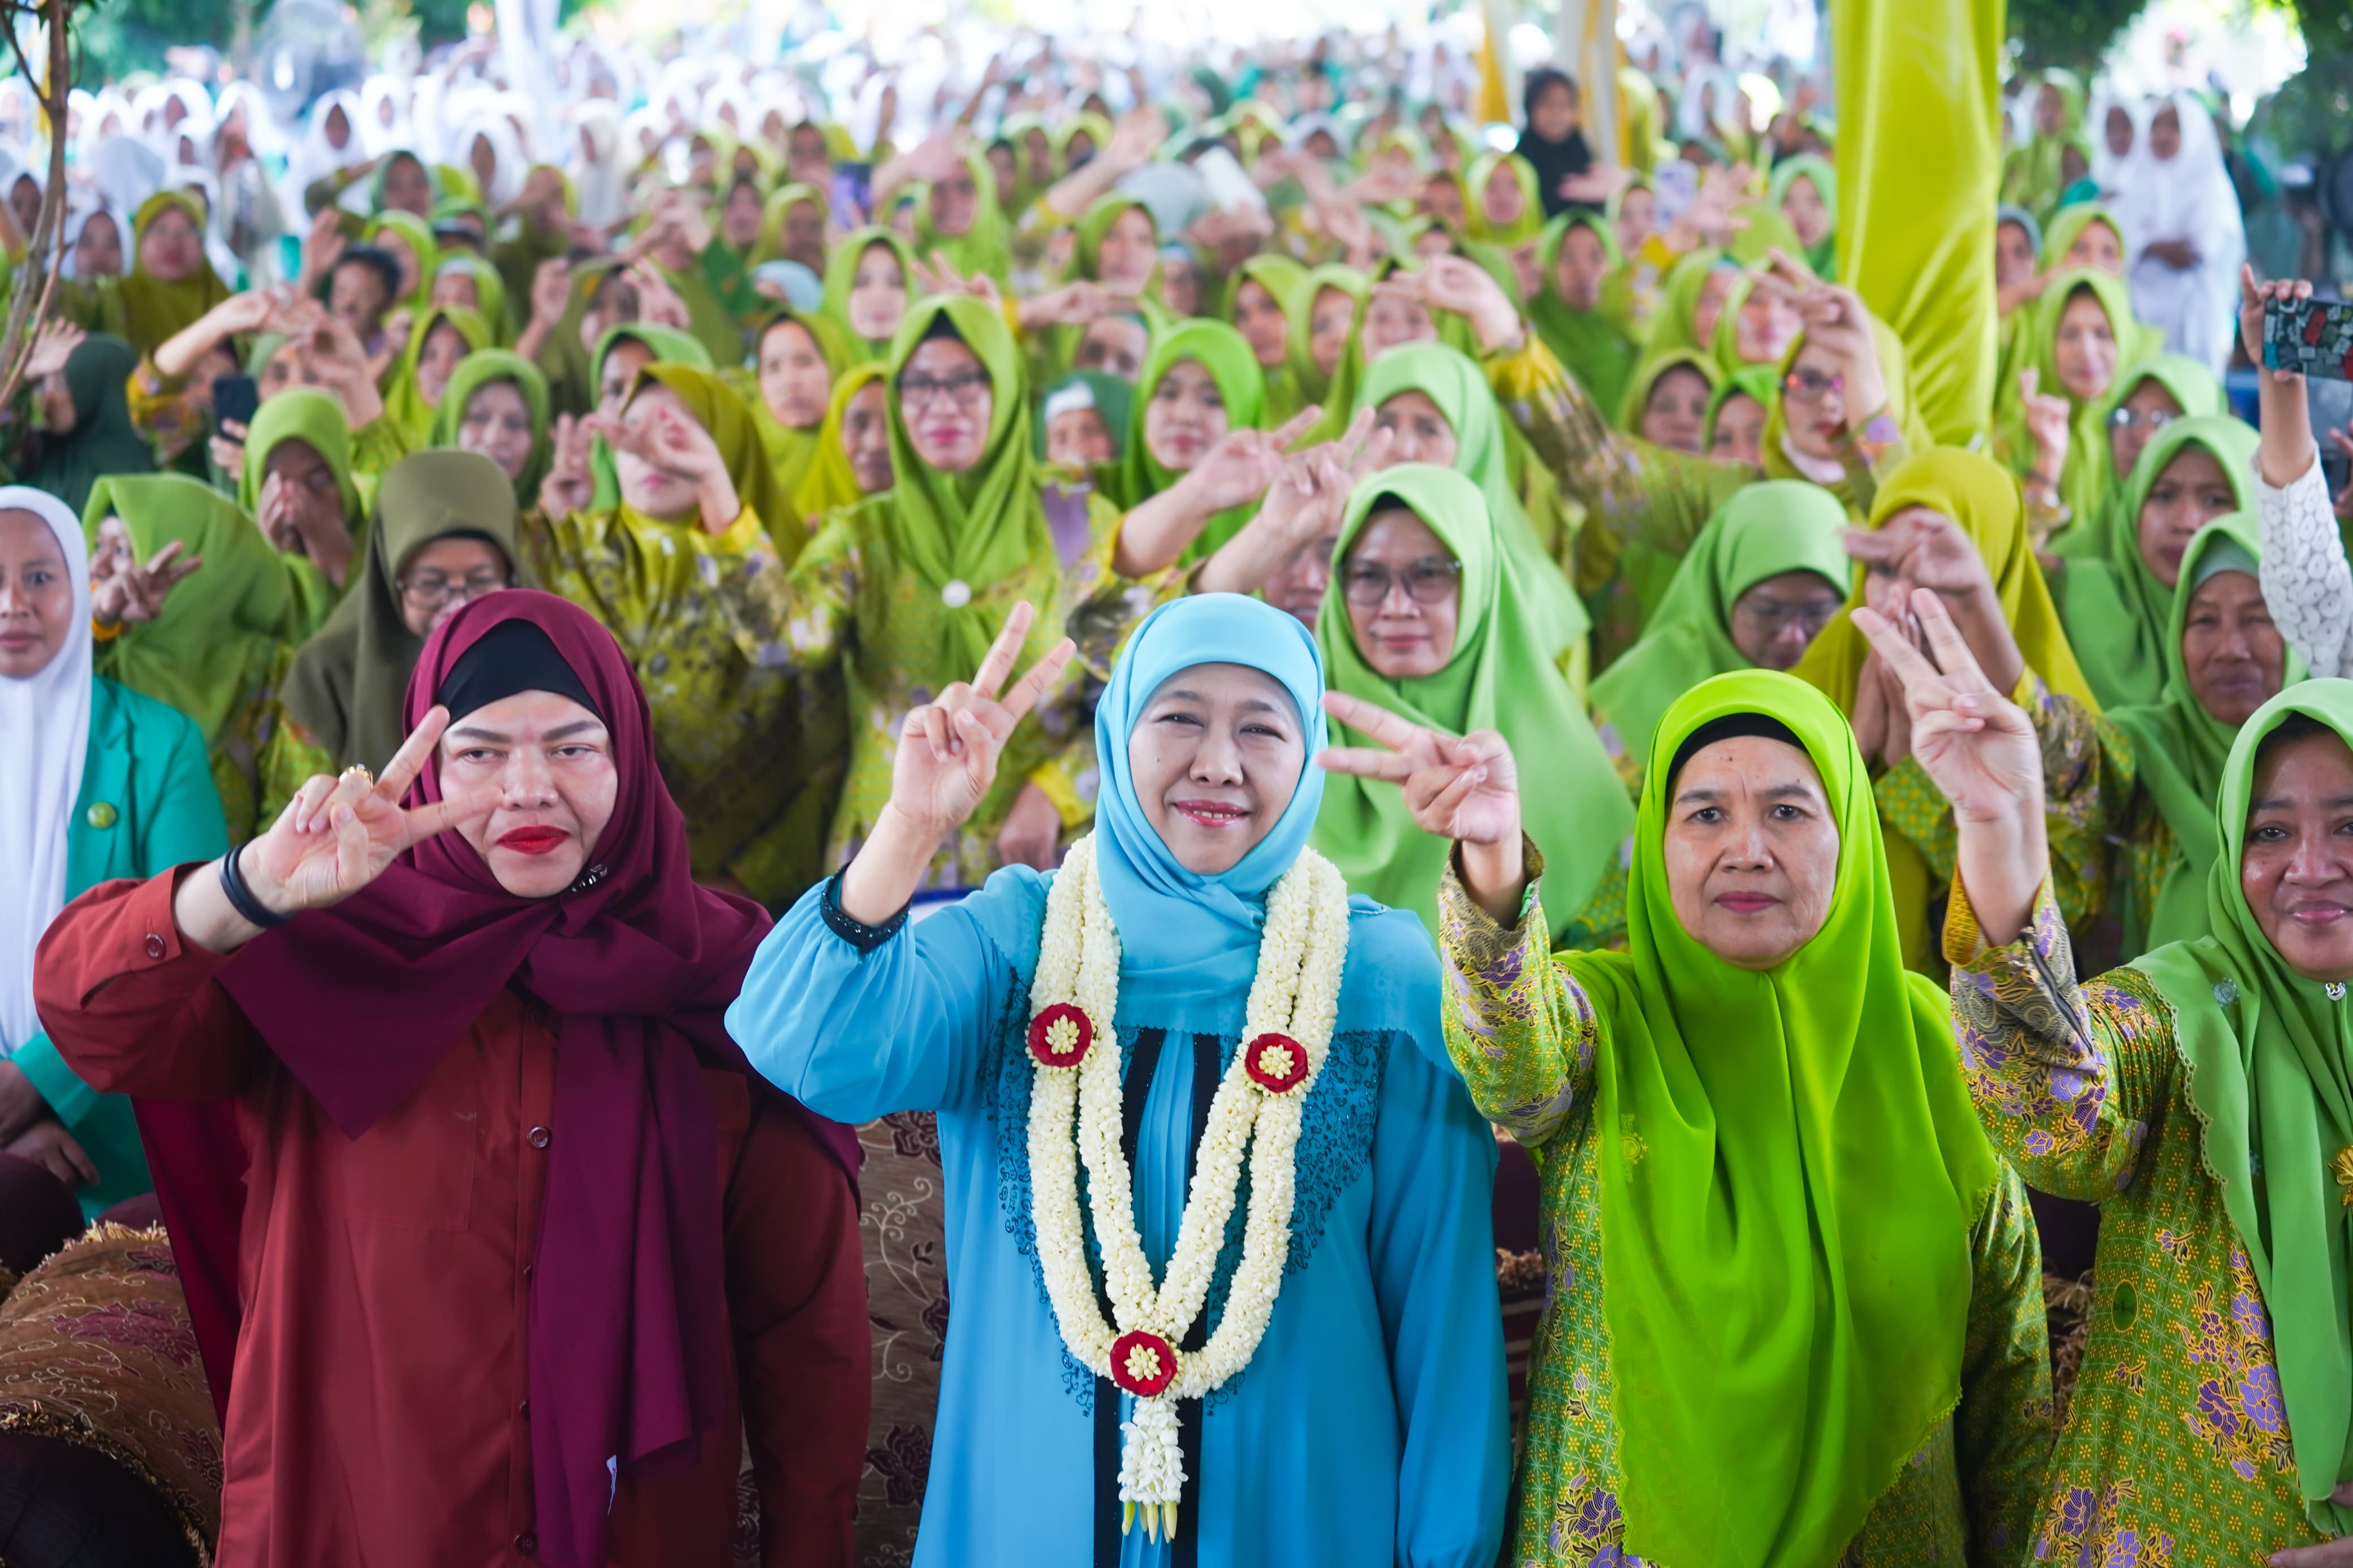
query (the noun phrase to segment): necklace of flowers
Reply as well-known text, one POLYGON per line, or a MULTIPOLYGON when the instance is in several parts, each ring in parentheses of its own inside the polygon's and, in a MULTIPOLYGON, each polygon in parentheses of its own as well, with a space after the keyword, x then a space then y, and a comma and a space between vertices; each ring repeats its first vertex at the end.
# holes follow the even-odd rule
POLYGON ((1119 941, 1098 876, 1092 835, 1074 844, 1049 890, 1027 1042, 1035 1063, 1028 1132, 1038 1257, 1059 1330, 1072 1358, 1137 1401, 1124 1433, 1120 1489, 1125 1531, 1142 1510, 1147 1538, 1175 1537, 1185 1471, 1175 1402, 1203 1397, 1242 1372, 1260 1344, 1282 1282, 1295 1190, 1295 1152, 1304 1105, 1328 1054, 1345 954, 1348 909, 1345 879, 1327 858, 1305 849, 1271 891, 1240 1047, 1219 1083, 1205 1121, 1179 1233, 1164 1278, 1156 1287, 1134 1218, 1131 1171, 1122 1147, 1121 1059, 1112 1030, 1118 995, 1119 941), (1177 1350, 1207 1300, 1247 1157, 1251 1183, 1241 1251, 1219 1323, 1203 1346, 1180 1356, 1177 1350), (1104 1322, 1089 1268, 1085 1227, 1091 1221, 1116 1324, 1104 1322), (1081 1218, 1077 1179, 1081 1160, 1088 1173, 1088 1216, 1081 1218))

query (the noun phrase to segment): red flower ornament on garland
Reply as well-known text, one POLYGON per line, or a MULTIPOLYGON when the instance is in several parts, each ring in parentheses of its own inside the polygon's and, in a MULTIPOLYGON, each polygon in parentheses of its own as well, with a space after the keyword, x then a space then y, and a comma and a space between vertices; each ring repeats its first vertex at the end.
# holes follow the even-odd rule
POLYGON ((1052 1068, 1076 1068, 1084 1058, 1092 1042, 1092 1022, 1085 1012, 1075 1005, 1059 1004, 1041 1009, 1031 1020, 1027 1036, 1028 1048, 1037 1062, 1052 1068))
POLYGON ((1293 1038, 1281 1033, 1270 1032, 1257 1036, 1244 1046, 1244 1069, 1250 1079, 1268 1094, 1282 1095, 1298 1087, 1308 1077, 1309 1064, 1306 1052, 1293 1038))
POLYGON ((1148 1331, 1138 1331, 1121 1335, 1113 1344, 1111 1355, 1111 1380, 1123 1391, 1141 1399, 1161 1394, 1176 1378, 1178 1368, 1176 1353, 1165 1338, 1148 1331))

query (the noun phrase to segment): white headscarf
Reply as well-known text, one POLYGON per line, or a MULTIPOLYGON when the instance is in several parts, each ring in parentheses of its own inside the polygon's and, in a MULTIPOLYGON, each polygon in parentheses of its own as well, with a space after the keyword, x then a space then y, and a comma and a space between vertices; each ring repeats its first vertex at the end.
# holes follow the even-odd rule
POLYGON ((357 128, 372 156, 380 157, 388 152, 407 148, 411 138, 408 83, 381 71, 369 79, 363 88, 357 128), (385 112, 388 108, 391 111, 388 121, 385 112))
POLYGON ((2094 93, 2084 130, 2093 148, 2089 174, 2102 192, 2102 199, 2114 204, 2127 187, 2137 184, 2135 174, 2146 153, 2146 137, 2143 107, 2140 101, 2106 86, 2094 93), (2106 123, 2111 109, 2122 109, 2133 125, 2132 147, 2120 158, 2110 151, 2106 134, 2106 123))
POLYGON ((34 957, 38 940, 66 902, 68 841, 88 750, 93 658, 87 552, 79 521, 57 497, 28 487, 0 487, 0 510, 24 510, 40 517, 56 539, 74 598, 62 645, 44 669, 23 680, 0 677, 0 733, 9 738, 0 753, 0 888, 8 891, 0 900, 0 1058, 10 1057, 41 1029, 33 998, 34 957))
POLYGON ((2202 103, 2186 92, 2152 101, 2142 135, 2169 103, 2180 121, 2180 145, 2169 160, 2145 150, 2133 174, 2122 211, 2127 250, 2127 272, 2136 316, 2165 332, 2166 347, 2208 365, 2220 376, 2225 371, 2237 330, 2235 317, 2239 270, 2246 253, 2242 214, 2211 117, 2202 103), (2187 239, 2200 258, 2191 268, 2179 269, 2146 254, 2150 244, 2187 239))

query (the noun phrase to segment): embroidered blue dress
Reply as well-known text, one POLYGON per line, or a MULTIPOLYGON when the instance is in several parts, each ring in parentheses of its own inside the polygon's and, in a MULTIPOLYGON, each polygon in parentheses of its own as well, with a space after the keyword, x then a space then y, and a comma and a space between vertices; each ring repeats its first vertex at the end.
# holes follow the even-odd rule
MULTIPOLYGON (((1201 1500, 1179 1521, 1202 1568, 1366 1568, 1384 1563, 1488 1568, 1499 1552, 1511 1455, 1489 1208, 1494 1142, 1442 1054, 1437 963, 1417 918, 1356 899, 1334 1047, 1305 1110, 1288 1268, 1265 1337, 1248 1368, 1207 1401, 1200 1440, 1185 1456, 1201 1500)), ((1026 1136, 1031 1067, 1023 1040, 1049 877, 1010 868, 965 901, 863 950, 826 923, 823 885, 803 896, 765 942, 727 1022, 756 1068, 820 1114, 854 1123, 910 1108, 937 1112, 945 1186, 949 1324, 936 1435, 914 1560, 917 1568, 1019 1563, 1028 1568, 1084 1568, 1096 1563, 1098 1479, 1093 1380, 1065 1355, 1033 1251, 1026 1136)), ((1181 1220, 1194 1126, 1194 1050, 1214 1047, 1221 1072, 1239 1042, 1242 990, 1166 972, 1123 979, 1116 1026, 1125 1078, 1142 1031, 1166 1030, 1138 1117, 1133 1165, 1137 1227, 1156 1271, 1166 1266, 1181 1220)), ((1121 1542, 1122 1568, 1176 1563, 1167 1543, 1148 1544, 1140 1525, 1121 1542)), ((1245 1200, 1239 1201, 1207 1310, 1214 1321, 1239 1252, 1245 1200)))

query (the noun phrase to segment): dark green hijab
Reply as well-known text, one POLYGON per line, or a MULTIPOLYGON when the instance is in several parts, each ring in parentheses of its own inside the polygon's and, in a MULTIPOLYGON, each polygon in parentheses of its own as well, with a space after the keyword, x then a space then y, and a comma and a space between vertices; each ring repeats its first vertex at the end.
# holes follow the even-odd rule
POLYGON ((52 493, 79 515, 98 479, 112 474, 142 474, 154 470, 153 452, 131 421, 126 385, 138 363, 138 354, 125 340, 104 333, 87 336, 68 359, 63 374, 74 408, 75 425, 69 434, 45 434, 20 482, 52 493))

